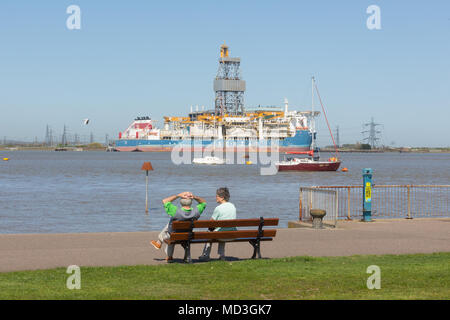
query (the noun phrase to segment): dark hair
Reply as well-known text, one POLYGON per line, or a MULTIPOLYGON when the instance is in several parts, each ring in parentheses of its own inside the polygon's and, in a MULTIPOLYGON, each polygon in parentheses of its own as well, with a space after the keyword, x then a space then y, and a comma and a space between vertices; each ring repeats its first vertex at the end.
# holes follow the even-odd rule
POLYGON ((227 187, 223 187, 218 189, 217 188, 216 194, 220 197, 224 199, 224 200, 228 202, 230 198, 230 194, 228 189, 227 187))

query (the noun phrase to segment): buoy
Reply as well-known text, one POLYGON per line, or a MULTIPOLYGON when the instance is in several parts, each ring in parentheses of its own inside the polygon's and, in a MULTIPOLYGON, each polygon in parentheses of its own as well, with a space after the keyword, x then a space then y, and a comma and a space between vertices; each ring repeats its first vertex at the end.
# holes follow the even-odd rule
POLYGON ((342 170, 342 172, 348 172, 348 169, 344 167, 342 170))
POLYGON ((253 163, 250 161, 246 161, 247 166, 248 165, 251 165, 253 163))
POLYGON ((9 161, 9 158, 3 158, 4 161, 9 161))

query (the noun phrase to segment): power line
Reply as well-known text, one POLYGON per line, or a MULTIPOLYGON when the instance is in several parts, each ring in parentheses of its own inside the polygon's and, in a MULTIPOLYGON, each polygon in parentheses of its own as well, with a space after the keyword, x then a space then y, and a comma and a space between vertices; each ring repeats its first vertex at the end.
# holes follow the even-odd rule
POLYGON ((336 128, 336 141, 337 147, 340 147, 340 141, 339 128, 339 124, 336 128))
POLYGON ((370 148, 375 148, 378 146, 378 142, 380 139, 377 135, 377 134, 381 134, 381 131, 377 130, 376 127, 381 125, 374 122, 374 118, 372 117, 370 123, 367 123, 363 124, 363 127, 369 127, 369 129, 361 132, 364 136, 364 134, 368 134, 368 136, 363 138, 363 141, 367 141, 367 143, 372 147, 370 148))
POLYGON ((67 145, 67 136, 66 125, 64 125, 63 135, 62 136, 62 140, 61 144, 64 146, 67 145))

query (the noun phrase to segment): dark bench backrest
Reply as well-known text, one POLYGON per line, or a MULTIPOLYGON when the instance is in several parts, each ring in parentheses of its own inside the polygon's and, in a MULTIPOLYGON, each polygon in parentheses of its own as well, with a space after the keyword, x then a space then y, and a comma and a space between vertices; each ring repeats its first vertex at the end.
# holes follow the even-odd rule
MULTIPOLYGON (((259 219, 234 219, 232 220, 199 220, 193 221, 193 228, 206 228, 229 227, 259 227, 261 220, 259 219)), ((190 229, 192 222, 190 221, 173 221, 172 225, 172 229, 176 232, 176 230, 183 230, 190 229)), ((263 221, 264 228, 266 226, 278 226, 279 218, 268 218, 263 221)))
POLYGON ((276 229, 262 229, 263 227, 270 226, 278 226, 279 218, 269 218, 267 219, 245 219, 223 220, 207 220, 185 221, 173 221, 172 226, 173 231, 170 240, 173 241, 178 241, 192 239, 196 240, 203 239, 230 239, 245 238, 268 237, 274 237, 276 234, 276 229), (211 232, 203 231, 189 232, 192 226, 192 229, 201 228, 233 227, 260 227, 257 229, 252 230, 222 231, 211 232))

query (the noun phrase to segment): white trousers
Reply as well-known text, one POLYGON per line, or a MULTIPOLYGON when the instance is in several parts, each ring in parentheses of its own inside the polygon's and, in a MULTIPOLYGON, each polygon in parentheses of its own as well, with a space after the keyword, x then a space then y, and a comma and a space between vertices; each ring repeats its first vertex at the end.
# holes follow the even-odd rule
MULTIPOLYGON (((218 250, 217 252, 220 257, 225 257, 225 247, 226 241, 232 241, 232 239, 226 239, 228 240, 223 239, 225 240, 220 240, 218 243, 218 250)), ((210 256, 212 244, 213 243, 209 242, 205 244, 202 255, 209 258, 210 256)))
MULTIPOLYGON (((169 227, 169 223, 168 223, 161 232, 158 237, 159 241, 162 243, 163 243, 170 238, 169 227)), ((172 245, 166 244, 165 252, 169 257, 173 257, 174 249, 174 245, 172 245)))

